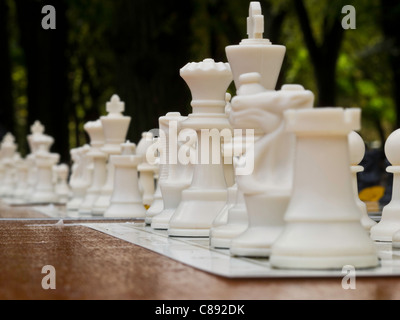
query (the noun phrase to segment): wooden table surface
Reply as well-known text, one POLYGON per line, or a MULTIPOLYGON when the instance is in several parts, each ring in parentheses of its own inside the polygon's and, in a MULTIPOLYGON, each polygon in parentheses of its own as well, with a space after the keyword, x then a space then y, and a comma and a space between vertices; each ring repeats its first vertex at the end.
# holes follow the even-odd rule
POLYGON ((341 285, 341 279, 303 279, 229 279, 203 272, 138 246, 77 224, 72 221, 65 221, 63 226, 56 226, 57 220, 49 220, 28 208, 9 207, 2 205, 0 209, 0 299, 19 300, 40 300, 47 299, 70 300, 74 299, 107 300, 115 299, 122 300, 263 300, 284 299, 288 300, 319 299, 325 300, 342 299, 375 300, 380 299, 400 299, 400 278, 396 277, 356 278, 356 290, 344 290, 341 285), (56 270, 56 290, 43 290, 41 283, 44 276, 41 271, 44 265, 53 265, 56 270))

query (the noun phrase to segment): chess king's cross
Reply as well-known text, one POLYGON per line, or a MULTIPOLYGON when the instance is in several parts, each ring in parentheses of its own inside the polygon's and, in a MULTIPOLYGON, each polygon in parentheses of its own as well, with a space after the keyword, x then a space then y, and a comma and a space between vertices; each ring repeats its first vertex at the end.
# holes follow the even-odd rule
POLYGON ((44 126, 39 122, 41 121, 35 121, 33 125, 31 127, 31 133, 36 134, 43 134, 44 130, 44 126))
POLYGON ((262 15, 261 6, 259 2, 252 2, 250 3, 249 12, 249 16, 247 19, 247 32, 249 39, 261 39, 263 38, 264 26, 264 16, 262 15))
POLYGON ((6 144, 9 143, 7 144, 11 144, 15 142, 15 138, 11 133, 7 133, 4 137, 3 140, 4 138, 3 142, 6 144))
POLYGON ((106 109, 110 114, 119 114, 123 112, 125 108, 125 103, 121 101, 118 95, 113 95, 111 98, 110 102, 107 102, 106 109))

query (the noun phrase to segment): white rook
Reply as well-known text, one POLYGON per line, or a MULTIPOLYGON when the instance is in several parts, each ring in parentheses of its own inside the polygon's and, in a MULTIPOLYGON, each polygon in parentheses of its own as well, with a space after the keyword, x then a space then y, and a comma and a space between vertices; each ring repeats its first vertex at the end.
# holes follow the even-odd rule
POLYGON ((290 110, 285 113, 286 122, 286 129, 295 134, 297 139, 293 190, 291 199, 285 215, 286 224, 283 232, 272 247, 270 259, 271 266, 278 268, 303 269, 341 269, 346 265, 351 265, 357 268, 376 267, 379 263, 375 246, 361 223, 361 213, 354 198, 350 167, 348 135, 351 131, 360 129, 360 109, 324 108, 309 110, 290 110))

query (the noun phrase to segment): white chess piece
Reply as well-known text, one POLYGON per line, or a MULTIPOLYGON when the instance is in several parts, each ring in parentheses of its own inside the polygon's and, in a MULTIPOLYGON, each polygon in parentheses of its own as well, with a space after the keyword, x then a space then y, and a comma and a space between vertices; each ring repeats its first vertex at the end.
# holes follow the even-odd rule
POLYGON ((286 47, 281 45, 273 45, 270 40, 263 38, 264 26, 264 18, 261 11, 261 6, 259 2, 250 2, 249 9, 249 16, 247 19, 247 29, 248 39, 243 39, 239 45, 226 46, 226 55, 231 66, 236 88, 240 88, 240 83, 239 78, 242 74, 254 72, 261 74, 261 84, 264 88, 274 90, 276 85, 286 51, 286 47))
POLYGON ((53 184, 53 166, 57 164, 59 160, 60 156, 54 153, 49 153, 44 145, 35 153, 35 164, 38 169, 37 174, 37 183, 35 187, 34 191, 30 199, 34 203, 52 203, 57 202, 58 198, 53 184))
POLYGON ((391 242, 395 233, 400 230, 400 187, 399 183, 400 179, 400 129, 397 129, 388 136, 385 145, 385 153, 388 161, 390 162, 391 166, 387 167, 386 171, 393 174, 393 182, 392 199, 383 209, 381 219, 378 224, 372 227, 370 231, 371 237, 373 240, 378 241, 391 242))
POLYGON ((62 204, 66 204, 69 200, 70 193, 71 191, 68 184, 69 168, 66 164, 60 164, 56 166, 55 167, 55 171, 57 179, 56 180, 55 188, 55 192, 57 196, 57 202, 62 204))
POLYGON ((194 166, 193 179, 190 187, 182 192, 182 199, 170 221, 168 232, 169 236, 209 237, 210 229, 214 220, 227 201, 227 185, 225 179, 220 148, 221 138, 212 143, 210 136, 213 131, 217 130, 220 135, 225 128, 230 132, 231 128, 225 111, 226 103, 226 91, 232 80, 232 73, 228 63, 216 62, 212 59, 206 59, 199 63, 189 63, 180 70, 181 77, 185 80, 191 91, 193 112, 189 114, 188 119, 182 122, 182 128, 194 129, 197 133, 197 145, 198 161, 194 166), (210 135, 205 134, 208 128, 210 135))
MULTIPOLYGON (((106 108, 109 115, 100 117, 103 128, 105 140, 105 146, 100 150, 107 154, 109 160, 111 155, 119 155, 121 152, 121 144, 125 142, 126 137, 129 127, 131 121, 131 117, 122 115, 125 109, 125 103, 121 101, 117 95, 112 95, 110 102, 107 103, 106 108)), ((92 209, 92 215, 102 216, 107 209, 109 207, 114 185, 114 168, 111 162, 108 160, 107 169, 107 176, 105 184, 102 188, 99 196, 95 202, 92 209)))
MULTIPOLYGON (((226 183, 229 189, 236 183, 234 169, 232 148, 233 144, 233 136, 226 136, 221 144, 222 154, 223 158, 224 172, 226 183)), ((226 92, 226 99, 225 113, 229 118, 229 113, 231 109, 230 100, 231 102, 231 94, 226 92)))
POLYGON ((121 155, 111 155, 110 160, 114 167, 114 186, 112 195, 110 201, 110 205, 104 213, 104 218, 125 218, 144 219, 146 214, 146 210, 144 206, 138 183, 138 174, 137 167, 141 161, 141 156, 135 155, 136 149, 136 145, 128 141, 121 145, 121 155))
POLYGON ((107 160, 107 154, 106 154, 100 150, 104 145, 104 134, 102 124, 100 120, 95 121, 90 121, 86 123, 84 127, 90 138, 90 144, 91 146, 87 156, 91 158, 93 162, 93 172, 92 183, 86 192, 84 199, 80 205, 79 210, 79 215, 89 215, 92 213, 92 209, 95 202, 99 196, 102 188, 106 182, 107 170, 106 164, 107 160))
POLYGON ((295 170, 292 196, 285 217, 286 224, 283 232, 273 245, 270 258, 271 266, 277 268, 302 269, 342 269, 344 265, 351 265, 358 268, 378 267, 378 259, 376 247, 361 223, 361 214, 359 208, 354 200, 354 195, 349 164, 349 149, 348 136, 351 131, 360 129, 360 109, 322 108, 307 110, 289 110, 285 112, 286 130, 296 135, 296 147, 295 170))
MULTIPOLYGON (((150 164, 147 156, 147 152, 153 150, 154 144, 156 143, 152 132, 143 132, 142 137, 139 142, 136 149, 136 154, 142 156, 142 162, 138 165, 139 179, 139 187, 142 193, 143 203, 147 209, 152 205, 154 201, 155 191, 155 174, 157 174, 159 170, 158 165, 155 163, 150 164)), ((150 224, 152 221, 148 221, 145 223, 150 224)))
POLYGON ((69 183, 72 193, 71 199, 67 203, 66 207, 68 211, 78 211, 85 197, 87 189, 90 187, 92 179, 92 173, 93 173, 91 169, 92 159, 87 156, 90 149, 89 145, 85 144, 84 146, 69 150, 74 163, 73 165, 69 183))
POLYGON ((352 174, 353 188, 356 202, 360 209, 362 213, 361 223, 368 232, 372 226, 376 225, 376 222, 369 217, 366 204, 360 200, 358 193, 357 172, 363 172, 364 168, 358 164, 361 162, 364 157, 365 151, 365 145, 363 139, 357 132, 353 131, 349 135, 350 161, 351 170, 352 174))
MULTIPOLYGON (((225 179, 228 187, 227 190, 228 195, 226 204, 221 210, 216 217, 213 222, 212 227, 216 227, 227 224, 228 218, 228 210, 236 204, 237 187, 234 170, 233 161, 233 141, 230 137, 229 141, 225 139, 221 145, 222 149, 222 154, 223 158, 224 170, 225 179)), ((225 113, 229 116, 231 109, 230 101, 232 96, 228 93, 226 93, 226 100, 225 113)))
POLYGON ((235 128, 239 125, 254 129, 256 138, 252 146, 246 146, 245 160, 251 161, 251 153, 254 152, 254 169, 251 174, 237 176, 238 187, 244 194, 248 214, 249 224, 246 231, 232 240, 230 248, 231 254, 241 256, 252 256, 267 257, 274 242, 282 231, 284 224, 284 215, 291 195, 293 180, 294 154, 295 140, 294 135, 285 131, 284 118, 283 113, 289 109, 308 109, 313 107, 314 97, 313 93, 299 85, 285 85, 278 91, 264 89, 260 84, 261 76, 257 73, 251 73, 240 76, 241 85, 237 95, 232 101, 231 123, 235 128))
POLYGON ((392 238, 392 247, 396 249, 399 249, 400 247, 400 230, 396 232, 395 232, 392 238))
POLYGON ((14 168, 14 157, 17 149, 17 145, 15 143, 15 137, 11 133, 7 133, 4 137, 1 144, 2 156, 2 165, 4 169, 4 174, 0 188, 0 196, 4 198, 10 197, 13 193, 15 185, 14 174, 15 173, 14 168))
POLYGON ((188 118, 180 115, 181 113, 173 112, 159 118, 161 134, 163 137, 160 142, 166 145, 162 147, 166 151, 160 158, 166 163, 162 170, 160 170, 161 176, 160 174, 159 184, 163 200, 163 210, 152 218, 151 223, 151 227, 155 229, 162 229, 167 230, 169 227, 169 222, 181 200, 182 191, 188 188, 192 180, 193 172, 193 166, 190 162, 186 164, 182 163, 179 159, 179 151, 182 146, 178 139, 181 128, 182 130, 181 123, 188 118))
POLYGON ((228 209, 227 220, 226 224, 212 228, 210 234, 210 246, 216 248, 227 249, 231 249, 231 241, 246 231, 248 227, 248 215, 246 206, 244 196, 242 191, 238 189, 237 194, 234 205, 228 209))
POLYGON ((31 127, 31 134, 27 136, 28 144, 30 149, 30 153, 25 157, 29 165, 28 176, 28 185, 27 190, 24 201, 25 203, 29 203, 32 195, 34 191, 37 184, 37 179, 38 169, 36 166, 36 152, 40 149, 50 153, 50 149, 54 142, 54 138, 48 135, 44 134, 45 129, 43 125, 37 119, 31 127))
POLYGON ((14 198, 19 202, 23 202, 24 199, 26 195, 28 188, 28 178, 29 162, 25 159, 19 157, 15 163, 16 169, 16 185, 14 193, 14 198))
MULTIPOLYGON (((154 143, 147 151, 151 154, 157 154, 157 157, 151 160, 151 164, 148 160, 140 164, 140 174, 143 175, 142 185, 143 187, 143 196, 150 200, 151 198, 151 203, 147 210, 145 222, 147 225, 151 225, 153 217, 154 217, 162 212, 164 208, 164 203, 162 193, 161 194, 160 182, 166 178, 167 174, 167 164, 160 161, 161 154, 165 154, 166 152, 164 143, 161 137, 154 138, 154 143), (151 194, 151 191, 155 189, 154 193, 151 194)), ((148 157, 148 153, 146 151, 146 158, 148 157)), ((146 204, 150 201, 144 201, 146 204)))
MULTIPOLYGON (((3 152, 0 147, 0 184, 1 186, 5 175, 5 169, 3 163, 3 152)), ((1 197, 1 192, 0 194, 0 199, 1 197)))
POLYGON ((227 197, 227 201, 225 205, 218 214, 214 220, 212 226, 211 232, 212 234, 212 229, 221 226, 226 225, 228 221, 228 217, 229 209, 233 207, 235 205, 237 197, 237 192, 238 190, 236 182, 235 184, 227 189, 228 196, 227 197))
MULTIPOLYGON (((235 191, 233 200, 230 200, 229 191, 230 191, 228 187, 228 199, 226 213, 221 212, 220 215, 226 214, 224 223, 220 223, 217 221, 223 217, 217 217, 210 232, 210 246, 215 248, 230 249, 231 240, 244 232, 248 226, 248 215, 243 192, 238 188, 237 183, 233 186, 235 191)), ((231 151, 228 153, 232 154, 232 158, 235 163, 238 163, 243 157, 245 142, 244 137, 237 138, 235 137, 233 142, 231 145, 231 151)), ((236 165, 234 165, 234 173, 235 169, 236 165)))

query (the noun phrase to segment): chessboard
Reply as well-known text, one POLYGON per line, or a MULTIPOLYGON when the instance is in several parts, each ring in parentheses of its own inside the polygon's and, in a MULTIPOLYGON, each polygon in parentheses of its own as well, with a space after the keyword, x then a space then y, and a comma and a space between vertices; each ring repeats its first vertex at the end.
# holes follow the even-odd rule
MULTIPOLYGON (((32 206, 31 209, 51 219, 55 219, 53 223, 59 226, 63 226, 65 220, 75 221, 76 225, 86 227, 144 248, 194 268, 207 272, 211 274, 228 278, 306 278, 343 277, 347 270, 298 270, 294 269, 290 270, 271 268, 268 258, 261 258, 239 257, 231 255, 228 249, 211 248, 209 238, 203 237, 169 237, 166 230, 155 230, 139 219, 132 219, 121 221, 117 219, 86 216, 71 212, 61 205, 48 204, 32 206)), ((375 242, 380 262, 379 267, 356 270, 358 277, 400 276, 400 249, 393 248, 391 242, 375 242)), ((368 214, 378 223, 380 212, 368 214)))

